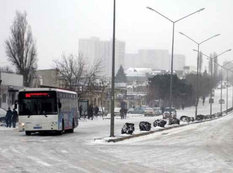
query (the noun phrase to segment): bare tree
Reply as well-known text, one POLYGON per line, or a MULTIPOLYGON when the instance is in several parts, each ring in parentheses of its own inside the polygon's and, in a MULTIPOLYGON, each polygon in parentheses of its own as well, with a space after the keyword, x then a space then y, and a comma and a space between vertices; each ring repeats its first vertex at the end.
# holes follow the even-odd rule
POLYGON ((11 27, 11 35, 9 39, 5 41, 6 47, 6 53, 10 62, 16 67, 16 69, 17 73, 22 74, 24 79, 24 86, 30 86, 37 67, 37 55, 35 43, 32 34, 31 29, 27 22, 26 15, 27 17, 26 12, 22 13, 18 12, 16 12, 16 16, 14 20, 13 24, 11 27))
POLYGON ((62 59, 59 61, 60 60, 55 60, 54 62, 59 72, 62 77, 67 83, 67 88, 72 89, 74 89, 75 86, 80 83, 82 77, 84 72, 85 64, 85 63, 81 55, 78 57, 72 54, 71 54, 68 56, 62 55, 62 59))
POLYGON ((78 59, 77 63, 77 67, 75 68, 74 68, 73 72, 74 76, 74 80, 75 84, 80 84, 81 81, 84 74, 86 70, 86 68, 85 70, 86 64, 81 54, 80 53, 78 59))
POLYGON ((103 107, 106 105, 103 104, 103 100, 105 100, 106 90, 110 85, 109 79, 108 81, 106 77, 102 77, 98 80, 100 81, 101 94, 101 98, 100 102, 101 100, 101 105, 102 117, 103 117, 106 110, 105 108, 105 111, 103 107))
POLYGON ((84 83, 86 87, 87 91, 87 92, 91 92, 92 93, 95 89, 96 91, 96 86, 98 86, 97 81, 97 80, 101 74, 102 70, 102 61, 101 59, 97 59, 92 66, 90 66, 86 73, 85 77, 85 81, 84 83))

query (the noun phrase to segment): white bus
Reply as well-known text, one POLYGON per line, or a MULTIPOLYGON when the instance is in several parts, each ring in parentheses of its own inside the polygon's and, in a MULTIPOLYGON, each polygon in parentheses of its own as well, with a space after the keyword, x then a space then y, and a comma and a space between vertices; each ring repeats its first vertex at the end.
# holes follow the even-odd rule
POLYGON ((31 88, 25 89, 19 91, 18 97, 18 101, 19 129, 21 131, 25 131, 25 135, 30 135, 34 132, 42 132, 53 131, 61 134, 66 131, 71 133, 75 130, 73 129, 78 126, 78 102, 77 93, 72 91, 58 89, 52 88, 31 88))

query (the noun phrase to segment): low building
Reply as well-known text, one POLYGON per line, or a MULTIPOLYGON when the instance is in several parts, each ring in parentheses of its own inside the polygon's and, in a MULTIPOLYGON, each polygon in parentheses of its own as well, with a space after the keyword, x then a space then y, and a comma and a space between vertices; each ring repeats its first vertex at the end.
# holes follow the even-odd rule
POLYGON ((197 72, 197 70, 195 66, 184 66, 184 74, 195 73, 197 72))
POLYGON ((128 83, 133 83, 135 81, 138 83, 140 83, 148 80, 148 75, 153 72, 151 68, 129 68, 125 71, 128 83))
POLYGON ((59 73, 58 69, 47 69, 45 70, 38 70, 36 73, 36 77, 33 82, 33 87, 41 87, 45 86, 48 87, 65 88, 65 82, 61 77, 59 74, 59 73))
POLYGON ((7 109, 8 107, 12 107, 12 106, 17 100, 17 95, 19 90, 23 88, 23 76, 18 74, 10 73, 0 72, 0 107, 4 109, 7 109))

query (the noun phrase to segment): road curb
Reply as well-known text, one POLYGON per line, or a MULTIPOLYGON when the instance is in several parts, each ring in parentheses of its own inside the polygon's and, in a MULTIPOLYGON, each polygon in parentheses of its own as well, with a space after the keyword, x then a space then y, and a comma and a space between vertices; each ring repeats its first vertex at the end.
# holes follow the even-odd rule
POLYGON ((161 129, 150 131, 137 134, 133 134, 129 136, 119 137, 120 138, 110 139, 106 140, 106 142, 115 142, 113 143, 118 142, 125 140, 138 137, 144 136, 158 132, 165 131, 171 129, 181 127, 189 125, 187 124, 181 124, 183 125, 169 127, 161 129))
POLYGON ((111 143, 110 142, 116 143, 115 142, 125 141, 123 140, 125 140, 134 138, 144 136, 158 132, 164 131, 176 128, 178 128, 194 124, 202 123, 215 120, 219 119, 228 115, 230 114, 228 112, 228 114, 223 116, 212 119, 210 119, 199 121, 194 122, 186 124, 179 125, 168 127, 161 129, 145 132, 137 134, 133 134, 129 136, 125 136, 113 139, 110 139, 104 141, 111 143))

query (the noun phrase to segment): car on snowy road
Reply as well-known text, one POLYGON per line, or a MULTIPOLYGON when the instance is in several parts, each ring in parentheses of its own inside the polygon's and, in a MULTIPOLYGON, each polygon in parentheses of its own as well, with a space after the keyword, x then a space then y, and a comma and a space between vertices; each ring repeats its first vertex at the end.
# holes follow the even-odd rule
POLYGON ((155 116, 162 115, 162 111, 160 107, 155 107, 151 108, 154 110, 154 114, 157 115, 155 116))
POLYGON ((129 114, 144 114, 145 109, 142 107, 137 107, 135 108, 130 108, 128 111, 129 114))
MULTIPOLYGON (((120 112, 121 108, 119 107, 115 107, 114 110, 114 116, 117 117, 115 116, 120 117, 120 112)), ((111 112, 110 112, 103 118, 110 119, 111 117, 111 112)))
POLYGON ((147 116, 154 116, 155 114, 154 110, 152 108, 148 107, 146 109, 145 107, 144 115, 147 116))

